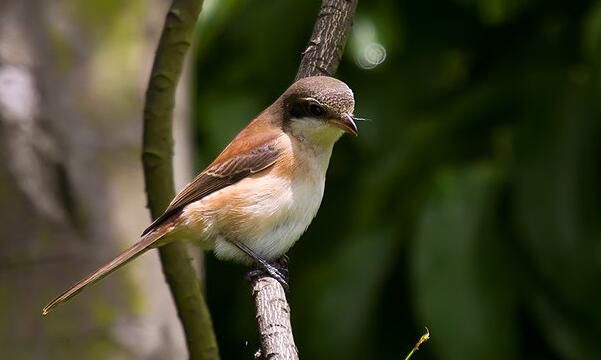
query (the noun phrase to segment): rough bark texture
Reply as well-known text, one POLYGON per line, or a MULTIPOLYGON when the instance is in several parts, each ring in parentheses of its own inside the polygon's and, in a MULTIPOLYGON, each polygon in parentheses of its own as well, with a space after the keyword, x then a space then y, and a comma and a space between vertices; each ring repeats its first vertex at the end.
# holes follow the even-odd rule
MULTIPOLYGON (((348 33, 353 20, 358 0, 323 0, 317 18, 309 43, 303 55, 296 77, 297 80, 306 77, 318 75, 333 75, 341 58, 348 33)), ((252 292, 257 311, 257 322, 261 345, 261 350, 255 357, 272 360, 293 360, 299 358, 292 331, 290 316, 290 309, 283 287, 274 279, 268 276, 263 276, 252 281, 252 292)))
MULTIPOLYGON (((202 4, 202 0, 174 0, 168 12, 155 58, 146 96, 144 115, 143 158, 148 204, 154 219, 161 214, 174 196, 172 121, 176 88, 182 69, 185 55, 190 46, 194 29, 202 4)), ((219 359, 218 351, 210 314, 201 292, 199 281, 191 264, 184 244, 175 242, 159 249, 164 274, 171 290, 184 331, 190 359, 219 359)))
POLYGON ((291 328, 290 313, 290 308, 287 302, 284 290, 277 280, 267 276, 260 278, 253 282, 253 289, 252 293, 257 309, 257 319, 258 327, 260 331, 261 351, 258 355, 265 359, 298 359, 298 352, 294 340, 291 328))
POLYGON ((307 47, 303 53, 303 56, 296 76, 296 80, 306 77, 318 75, 332 75, 335 73, 344 49, 348 32, 352 24, 358 0, 323 0, 314 27, 312 34, 307 47))

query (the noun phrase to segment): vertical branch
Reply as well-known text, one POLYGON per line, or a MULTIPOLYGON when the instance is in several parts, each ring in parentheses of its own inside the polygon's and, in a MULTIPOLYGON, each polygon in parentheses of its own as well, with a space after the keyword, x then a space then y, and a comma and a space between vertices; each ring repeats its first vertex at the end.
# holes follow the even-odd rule
MULTIPOLYGON (((348 33, 353 20, 358 0, 323 0, 314 27, 309 43, 304 53, 295 79, 318 75, 333 75, 341 58, 348 33)), ((290 316, 290 309, 283 286, 277 281, 267 275, 252 279, 252 295, 256 305, 257 315, 257 322, 261 345, 261 351, 255 357, 272 360, 297 360, 299 356, 293 337, 290 316)))
POLYGON ((290 316, 290 307, 287 301, 285 292, 281 284, 273 278, 268 276, 262 276, 252 281, 252 295, 256 305, 257 311, 257 324, 259 331, 261 346, 261 351, 256 356, 257 358, 273 360, 298 360, 298 352, 293 337, 290 316))
MULTIPOLYGON (((153 218, 158 217, 168 205, 174 194, 172 159, 173 151, 172 128, 172 118, 176 88, 181 72, 185 55, 190 46, 194 28, 202 5, 202 0, 173 0, 167 16, 156 53, 145 100, 143 146, 142 157, 148 203, 153 218)), ((201 292, 199 283, 193 268, 190 263, 184 244, 176 242, 159 248, 164 275, 172 293, 179 317, 183 327, 190 359, 200 360, 219 358, 217 346, 209 311, 201 292)))
POLYGON ((303 54, 296 77, 296 80, 306 77, 320 75, 332 76, 336 71, 345 46, 347 36, 353 21, 358 0, 323 0, 308 45, 303 54))

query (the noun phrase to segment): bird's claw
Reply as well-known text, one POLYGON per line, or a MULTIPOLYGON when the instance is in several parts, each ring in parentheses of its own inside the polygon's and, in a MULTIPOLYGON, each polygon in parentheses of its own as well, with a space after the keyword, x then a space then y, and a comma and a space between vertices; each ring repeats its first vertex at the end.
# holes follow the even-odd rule
POLYGON ((271 277, 280 283, 287 293, 289 289, 288 280, 288 256, 284 256, 279 259, 273 262, 261 261, 257 263, 256 268, 248 272, 247 276, 250 280, 254 280, 266 275, 271 277))

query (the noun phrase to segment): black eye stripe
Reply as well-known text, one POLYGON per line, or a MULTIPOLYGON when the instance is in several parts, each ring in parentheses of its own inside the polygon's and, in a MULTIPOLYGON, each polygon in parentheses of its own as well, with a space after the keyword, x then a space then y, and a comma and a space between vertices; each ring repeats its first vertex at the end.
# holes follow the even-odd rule
POLYGON ((310 115, 317 117, 319 117, 325 114, 325 109, 321 106, 317 104, 313 103, 310 103, 308 106, 308 111, 310 115))
POLYGON ((323 117, 329 112, 325 107, 314 100, 310 99, 297 99, 296 101, 292 102, 288 105, 288 110, 290 118, 296 118, 311 117, 318 118, 323 117))
POLYGON ((297 102, 298 103, 293 103, 291 107, 290 108, 290 113, 291 117, 296 118, 301 118, 305 116, 306 116, 306 112, 305 107, 303 103, 297 102))

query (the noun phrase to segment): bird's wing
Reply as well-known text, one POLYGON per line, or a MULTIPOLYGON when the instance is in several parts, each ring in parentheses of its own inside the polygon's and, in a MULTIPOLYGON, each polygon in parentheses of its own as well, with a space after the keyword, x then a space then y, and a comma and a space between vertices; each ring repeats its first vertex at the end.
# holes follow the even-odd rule
POLYGON ((227 148, 217 159, 187 185, 172 201, 163 214, 159 217, 144 231, 142 235, 147 234, 173 215, 181 210, 185 206, 193 202, 201 199, 212 193, 224 188, 235 183, 252 174, 259 172, 272 166, 276 161, 280 153, 276 146, 275 139, 272 139, 258 146, 253 146, 236 154, 232 154, 232 149, 227 148))

